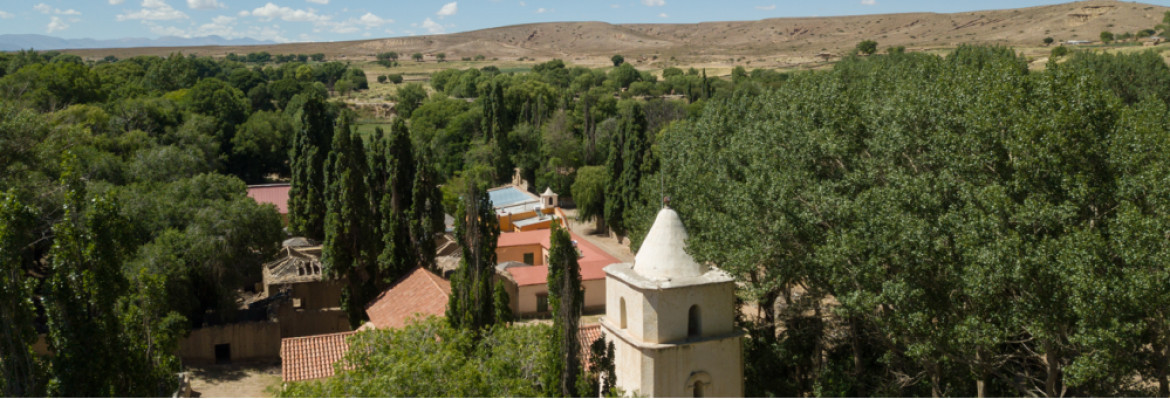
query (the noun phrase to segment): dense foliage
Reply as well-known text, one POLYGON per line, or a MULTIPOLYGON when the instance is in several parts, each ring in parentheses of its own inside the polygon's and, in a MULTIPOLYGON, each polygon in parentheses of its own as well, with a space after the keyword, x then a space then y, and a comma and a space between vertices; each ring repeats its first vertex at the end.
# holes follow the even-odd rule
MULTIPOLYGON (((962 47, 945 57, 907 53, 845 60, 828 72, 797 75, 774 91, 710 103, 698 120, 670 127, 658 144, 662 179, 689 228, 691 254, 731 271, 745 283, 740 296, 760 303, 760 317, 745 319, 751 333, 746 355, 748 395, 966 396, 1167 395, 1166 309, 1169 276, 1165 249, 1169 142, 1167 87, 1143 84, 1170 77, 1165 64, 1149 53, 1123 56, 1079 55, 1067 63, 1050 63, 1045 72, 1029 72, 1023 59, 1004 48, 962 47)), ((654 183, 642 185, 644 194, 659 191, 654 183)))

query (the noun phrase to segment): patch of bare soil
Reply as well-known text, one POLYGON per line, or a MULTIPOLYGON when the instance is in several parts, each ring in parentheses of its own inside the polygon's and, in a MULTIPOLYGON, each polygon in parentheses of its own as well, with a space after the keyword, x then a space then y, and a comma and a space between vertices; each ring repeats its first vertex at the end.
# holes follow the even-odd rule
POLYGON ((271 390, 279 387, 282 382, 280 363, 264 363, 215 365, 188 367, 192 379, 191 384, 193 392, 193 397, 212 398, 230 398, 235 397, 254 398, 273 397, 271 390))

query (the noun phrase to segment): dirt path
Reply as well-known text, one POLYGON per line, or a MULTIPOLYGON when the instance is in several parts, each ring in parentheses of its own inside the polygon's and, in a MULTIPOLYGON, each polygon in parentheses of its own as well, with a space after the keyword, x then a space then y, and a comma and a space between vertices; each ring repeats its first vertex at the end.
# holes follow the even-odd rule
POLYGON ((276 389, 281 383, 281 369, 280 364, 264 363, 262 364, 225 365, 215 365, 196 367, 187 367, 192 376, 191 385, 194 397, 213 398, 247 397, 251 398, 272 397, 272 393, 267 390, 271 387, 276 389))
POLYGON ((569 226, 571 231, 585 239, 621 261, 631 263, 634 261, 634 254, 629 250, 628 243, 628 239, 619 243, 613 238, 607 234, 594 232, 594 223, 590 222, 580 222, 576 220, 576 209, 571 210, 565 210, 565 214, 569 219, 569 226))

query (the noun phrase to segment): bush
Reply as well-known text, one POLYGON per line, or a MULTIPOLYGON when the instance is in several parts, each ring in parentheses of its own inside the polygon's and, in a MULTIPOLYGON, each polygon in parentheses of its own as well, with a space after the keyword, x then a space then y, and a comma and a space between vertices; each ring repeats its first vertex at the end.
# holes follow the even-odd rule
POLYGON ((391 74, 386 76, 389 81, 395 84, 399 84, 403 82, 403 78, 401 74, 391 74))

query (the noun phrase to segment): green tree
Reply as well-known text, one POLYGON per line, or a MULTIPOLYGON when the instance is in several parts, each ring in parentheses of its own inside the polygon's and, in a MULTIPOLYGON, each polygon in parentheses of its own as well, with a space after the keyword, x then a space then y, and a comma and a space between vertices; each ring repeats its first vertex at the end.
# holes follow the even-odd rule
POLYGON ((649 148, 646 138, 645 125, 647 120, 640 104, 632 103, 626 105, 622 110, 618 136, 613 139, 609 157, 606 167, 609 177, 605 198, 605 208, 604 217, 609 227, 619 234, 625 234, 630 226, 627 222, 627 214, 634 205, 640 202, 639 189, 643 170, 643 162, 649 148))
POLYGON ((324 274, 329 277, 346 279, 347 283, 342 295, 342 307, 347 312, 351 325, 356 328, 365 317, 364 307, 376 294, 377 285, 373 279, 377 256, 372 250, 374 246, 371 224, 372 208, 366 185, 366 179, 369 172, 362 140, 350 129, 351 115, 344 115, 339 118, 337 130, 334 134, 326 170, 326 203, 325 230, 321 261, 324 274))
POLYGON ((1052 45, 1050 44, 1054 43, 1054 39, 1051 37, 1045 37, 1043 40, 1044 45, 1047 46, 1052 45))
POLYGON ((1069 52, 1068 48, 1062 45, 1052 48, 1051 55, 1052 58, 1057 58, 1061 57, 1066 56, 1069 52))
POLYGON ((38 337, 34 328, 36 313, 33 301, 35 281, 26 276, 25 263, 32 238, 35 215, 35 210, 21 203, 12 192, 0 194, 0 318, 6 321, 0 328, 0 352, 5 353, 0 358, 0 393, 7 397, 22 397, 43 396, 45 386, 43 365, 31 349, 38 337))
POLYGON ((410 223, 410 235, 418 264, 433 271, 437 271, 437 265, 435 260, 436 252, 436 237, 443 233, 445 227, 442 200, 442 194, 439 187, 436 174, 430 161, 425 157, 418 158, 412 189, 413 198, 409 215, 410 223))
POLYGON ((623 56, 615 54, 611 57, 611 61, 612 61, 614 67, 617 67, 623 64, 625 61, 623 56))
POLYGON ((444 62, 446 58, 446 54, 444 53, 439 53, 435 55, 438 62, 444 62))
POLYGON ((386 191, 380 199, 382 253, 378 257, 380 268, 385 271, 379 276, 378 286, 384 286, 403 276, 419 264, 415 243, 411 238, 411 213, 413 198, 413 187, 416 176, 416 164, 409 131, 403 119, 397 118, 392 125, 386 154, 387 164, 386 191))
POLYGON ((394 96, 394 100, 397 101, 396 112, 400 117, 408 117, 412 115, 413 111, 419 107, 428 97, 426 91, 421 84, 411 83, 399 87, 394 96))
POLYGON ((575 180, 572 186, 572 196, 578 208, 578 220, 598 219, 598 229, 604 229, 604 224, 603 218, 605 209, 607 185, 609 181, 605 166, 586 166, 579 169, 575 180))
POLYGON ((289 227, 292 232, 312 238, 324 238, 326 206, 325 195, 326 180, 324 172, 327 158, 330 152, 330 144, 333 140, 333 122, 323 98, 311 94, 295 114, 293 145, 289 158, 292 175, 289 196, 289 227))
POLYGON ((878 42, 871 40, 865 40, 858 43, 856 47, 856 52, 860 54, 869 55, 874 54, 877 50, 878 42))
POLYGON ((550 378, 550 396, 572 397, 576 394, 581 361, 578 333, 578 325, 583 305, 580 270, 577 260, 579 256, 568 230, 554 222, 551 232, 548 266, 548 299, 553 317, 553 336, 551 343, 557 356, 550 378))
POLYGON ((486 191, 481 188, 473 181, 468 181, 464 197, 455 216, 456 224, 455 236, 462 249, 462 257, 459 265, 452 278, 452 289, 447 310, 447 320, 454 328, 474 331, 478 331, 495 323, 496 315, 493 309, 494 302, 492 281, 495 274, 497 240, 500 233, 498 221, 486 191))
POLYGON ((410 57, 416 62, 422 62, 423 58, 423 54, 421 53, 415 53, 410 57))
POLYGON ((234 165, 242 165, 241 178, 248 182, 260 182, 265 180, 269 174, 289 176, 289 154, 294 135, 293 126, 284 114, 267 111, 260 111, 252 114, 239 128, 232 140, 231 150, 234 165))
POLYGON ((1112 32, 1106 31, 1102 31, 1100 34, 1100 40, 1106 44, 1110 43, 1115 40, 1114 39, 1114 35, 1112 32))

